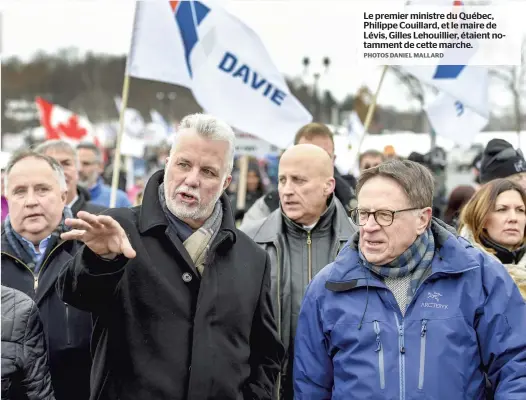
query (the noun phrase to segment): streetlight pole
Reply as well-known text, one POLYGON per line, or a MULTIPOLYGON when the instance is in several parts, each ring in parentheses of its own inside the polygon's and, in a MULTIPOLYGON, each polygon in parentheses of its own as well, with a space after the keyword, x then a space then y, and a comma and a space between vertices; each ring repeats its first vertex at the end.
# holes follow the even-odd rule
POLYGON ((175 92, 157 92, 156 95, 157 99, 160 101, 163 106, 166 117, 169 121, 168 122, 170 125, 173 118, 173 109, 172 105, 175 100, 177 97, 177 93, 175 92))
MULTIPOLYGON (((321 102, 319 96, 319 81, 322 74, 317 71, 313 73, 313 80, 311 98, 310 110, 313 116, 313 121, 321 121, 321 102)), ((304 68, 303 73, 304 76, 308 75, 311 62, 310 58, 306 56, 303 58, 302 63, 304 68)), ((330 66, 331 62, 329 57, 324 57, 322 60, 322 64, 324 68, 324 75, 326 75, 330 66)))

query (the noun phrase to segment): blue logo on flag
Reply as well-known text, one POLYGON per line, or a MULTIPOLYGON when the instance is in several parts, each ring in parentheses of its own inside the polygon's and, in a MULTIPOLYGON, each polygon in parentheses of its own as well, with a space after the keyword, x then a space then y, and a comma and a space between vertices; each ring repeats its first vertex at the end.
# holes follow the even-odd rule
POLYGON ((192 77, 192 70, 190 62, 190 56, 191 52, 199 40, 197 29, 206 16, 210 12, 210 8, 198 1, 171 1, 172 9, 175 13, 175 19, 180 31, 183 42, 186 62, 190 77, 192 77))
POLYGON ((457 112, 457 116, 460 117, 464 112, 464 107, 463 103, 457 100, 456 102, 455 100, 455 107, 457 112))
POLYGON ((456 79, 460 75, 462 71, 466 66, 467 65, 440 65, 436 67, 435 74, 434 73, 433 79, 456 79))

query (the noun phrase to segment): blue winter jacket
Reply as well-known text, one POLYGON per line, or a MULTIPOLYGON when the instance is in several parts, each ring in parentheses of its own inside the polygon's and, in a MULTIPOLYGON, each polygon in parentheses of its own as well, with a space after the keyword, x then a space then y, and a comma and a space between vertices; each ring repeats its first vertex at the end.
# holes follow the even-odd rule
MULTIPOLYGON (((105 207, 110 207, 111 191, 111 187, 105 184, 102 178, 99 178, 96 185, 89 189, 91 202, 105 207)), ((126 207, 131 207, 132 205, 127 196, 126 193, 119 189, 117 189, 116 198, 116 208, 126 207)))
POLYGON ((432 265, 432 273, 420 286, 403 317, 392 293, 381 280, 360 264, 358 253, 347 245, 334 262, 319 272, 308 287, 301 309, 295 341, 294 384, 296 399, 434 399, 438 400, 483 399, 485 391, 485 370, 492 384, 496 400, 526 400, 526 305, 510 276, 502 265, 473 247, 466 241, 453 235, 437 223, 433 221, 432 230, 437 248, 432 265))

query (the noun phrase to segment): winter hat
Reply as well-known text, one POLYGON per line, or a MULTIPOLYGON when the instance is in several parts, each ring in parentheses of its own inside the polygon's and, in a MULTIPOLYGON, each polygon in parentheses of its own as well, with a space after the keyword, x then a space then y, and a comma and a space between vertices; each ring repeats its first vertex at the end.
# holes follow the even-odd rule
POLYGON ((483 152, 479 152, 474 158, 471 164, 471 168, 476 168, 479 172, 481 168, 481 164, 484 153, 483 152))
POLYGON ((506 178, 517 173, 526 172, 526 162, 522 153, 520 150, 515 150, 510 143, 502 139, 491 139, 484 150, 480 168, 480 179, 482 184, 498 178, 506 178))

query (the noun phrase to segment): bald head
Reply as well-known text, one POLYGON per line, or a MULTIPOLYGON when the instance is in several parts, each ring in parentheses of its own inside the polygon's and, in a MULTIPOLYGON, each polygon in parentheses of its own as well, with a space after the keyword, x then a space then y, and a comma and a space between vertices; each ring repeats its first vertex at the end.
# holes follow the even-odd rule
POLYGON ((290 148, 284 152, 280 160, 280 166, 283 162, 288 163, 305 163, 313 166, 313 170, 316 171, 323 176, 328 178, 334 176, 334 169, 332 160, 327 152, 318 146, 311 144, 299 144, 290 148))
POLYGON ((298 224, 310 225, 316 222, 327 208, 327 200, 334 191, 335 183, 334 176, 334 169, 331 158, 325 150, 313 144, 300 144, 290 148, 281 155, 279 166, 279 183, 278 187, 282 209, 287 216, 298 224))

